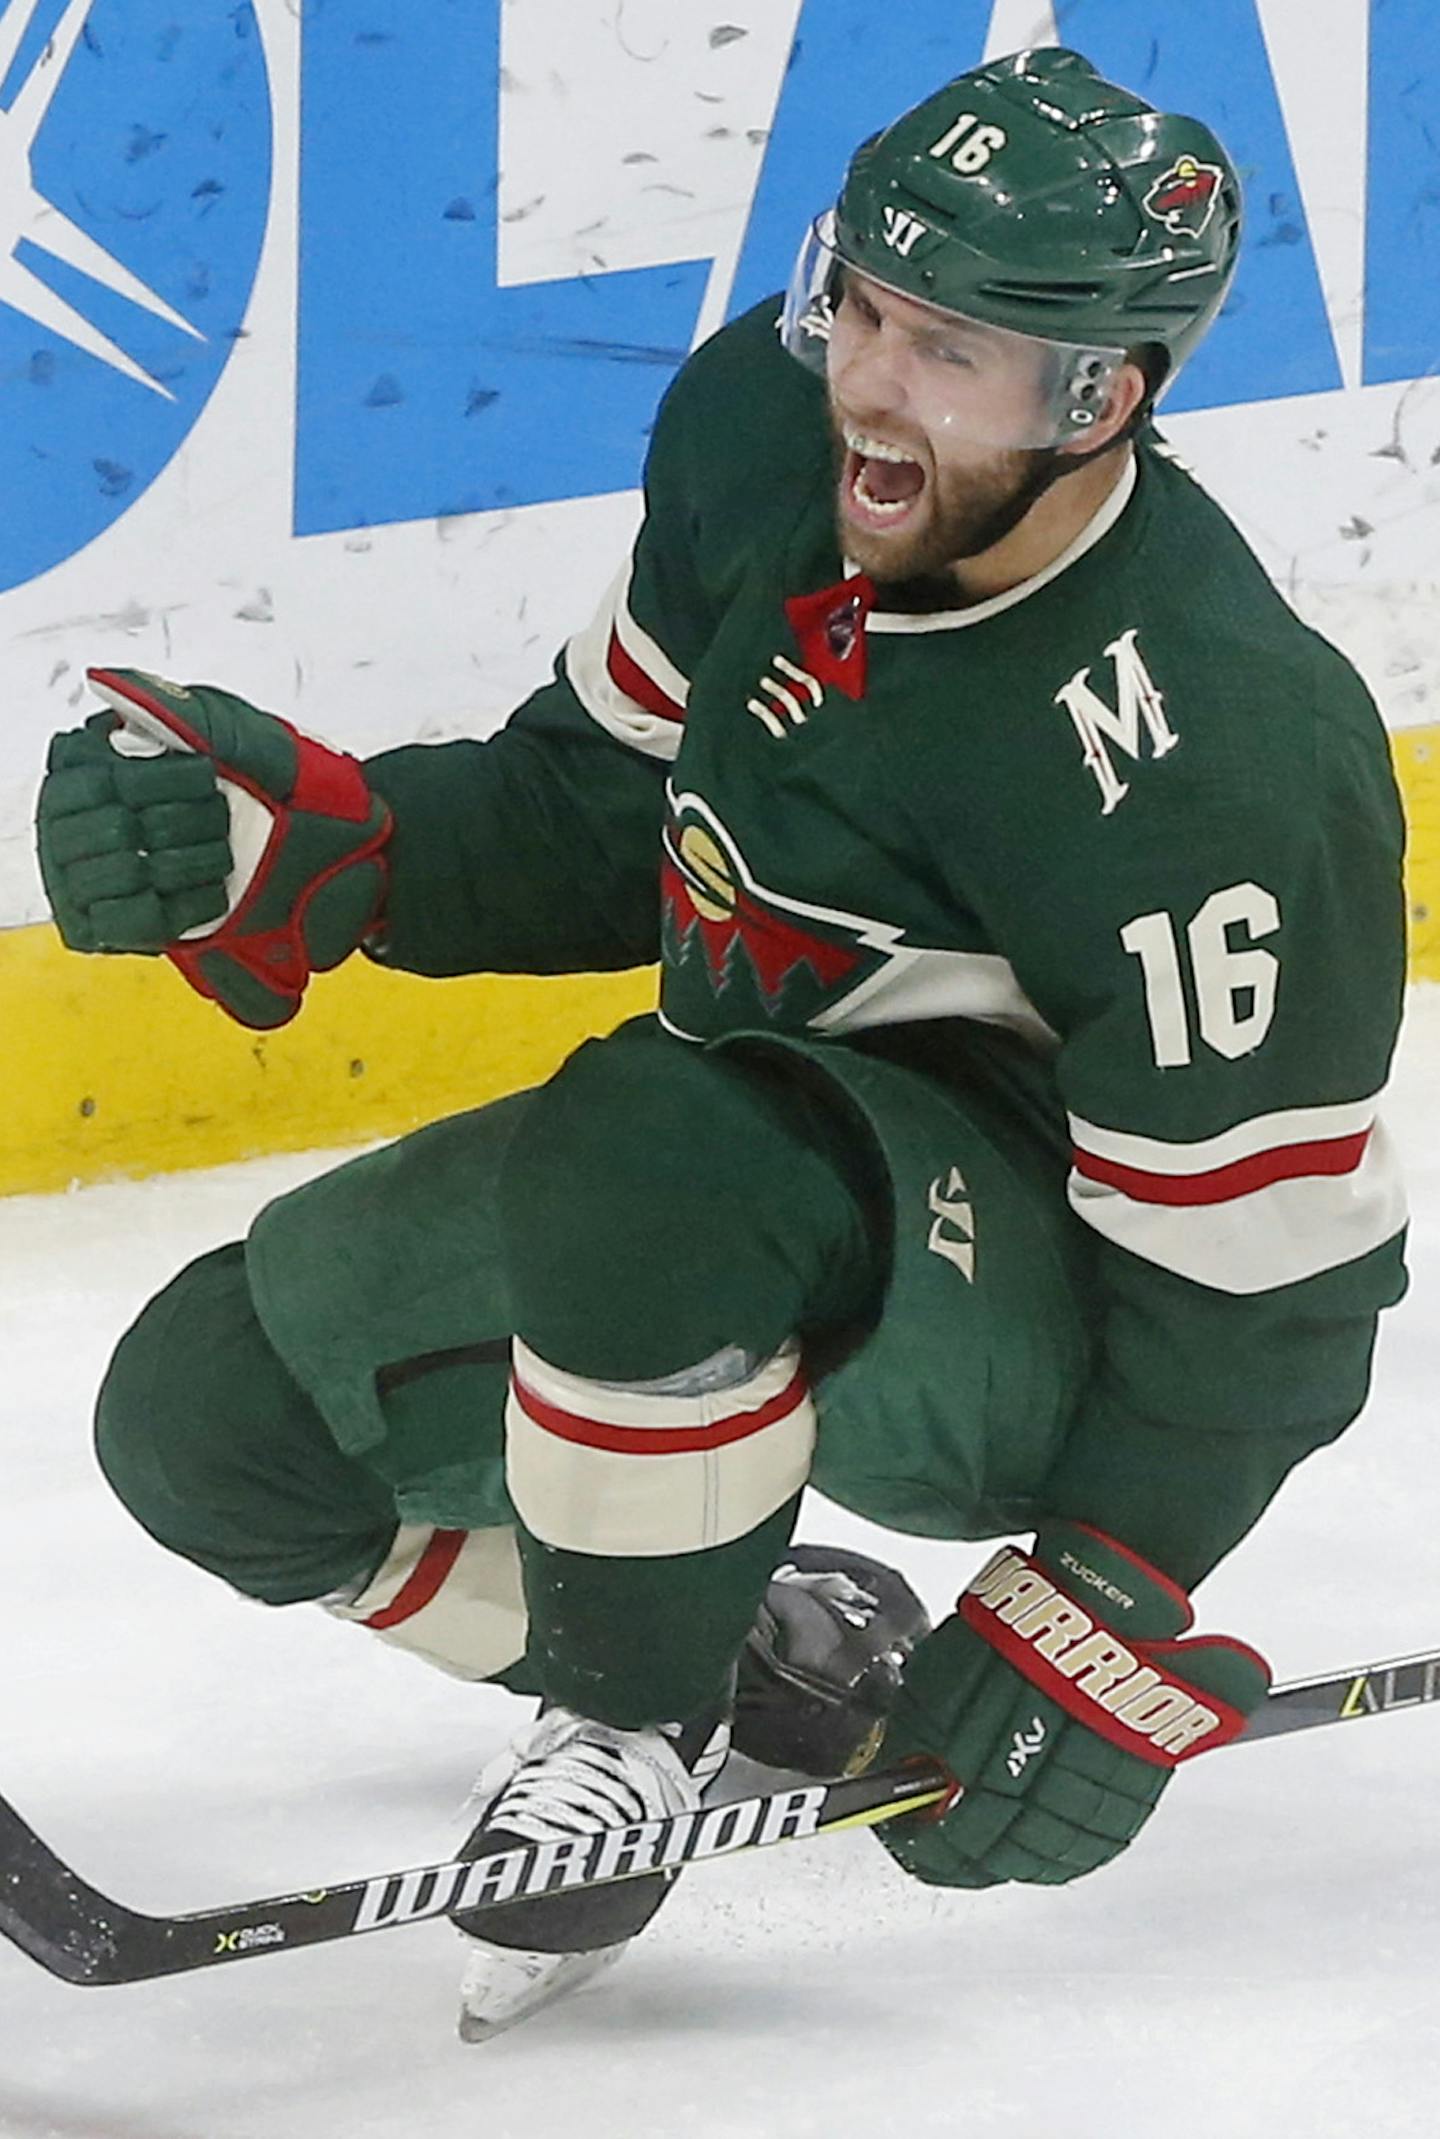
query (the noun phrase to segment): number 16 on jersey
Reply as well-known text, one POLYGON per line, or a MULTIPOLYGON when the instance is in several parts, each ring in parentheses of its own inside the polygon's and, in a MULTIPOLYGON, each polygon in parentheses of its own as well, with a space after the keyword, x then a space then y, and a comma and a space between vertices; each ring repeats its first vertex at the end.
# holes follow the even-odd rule
MULTIPOLYGON (((1251 881, 1218 890, 1205 900, 1186 927, 1185 936, 1201 1041, 1214 1052, 1231 1061, 1255 1051, 1263 1043, 1274 1016, 1280 965, 1277 953, 1256 946, 1280 927, 1280 906, 1272 893, 1251 881), (1231 929, 1245 932, 1245 946, 1232 946, 1231 929)), ((1138 916, 1118 932, 1122 947, 1141 962, 1154 1058, 1159 1068, 1188 1067, 1193 1060, 1193 1039, 1182 969, 1182 951, 1172 915, 1162 910, 1138 916)))

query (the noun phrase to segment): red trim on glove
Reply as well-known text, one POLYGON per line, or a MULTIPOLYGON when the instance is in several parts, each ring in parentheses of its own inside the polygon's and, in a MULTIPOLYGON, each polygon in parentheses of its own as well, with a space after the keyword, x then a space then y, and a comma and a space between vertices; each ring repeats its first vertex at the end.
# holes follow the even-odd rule
POLYGON ((220 754, 206 737, 155 695, 135 686, 129 676, 99 666, 87 669, 88 679, 126 698, 150 714, 196 754, 209 759, 220 775, 274 811, 288 807, 344 821, 364 823, 369 814, 373 798, 361 763, 353 757, 302 733, 281 716, 262 713, 261 717, 274 720, 289 735, 296 750, 297 764, 293 789, 288 799, 274 796, 220 754))
MULTIPOLYGON (((1126 1642, 1054 1581, 1032 1556, 1005 1546, 957 1602, 961 1619, 1028 1681, 1097 1736, 1149 1764, 1171 1769, 1199 1753, 1232 1742, 1245 1728, 1246 1714, 1167 1667, 1169 1661, 1197 1645, 1182 1639, 1126 1642)), ((1202 1643, 1257 1654, 1223 1636, 1208 1636, 1202 1643)))
POLYGON ((1168 1595, 1181 1615, 1182 1626, 1187 1628, 1194 1623, 1194 1609, 1189 1595, 1180 1585, 1125 1544, 1090 1524, 1066 1518, 1065 1527, 1093 1538, 1110 1552, 1120 1556, 1152 1585, 1159 1587, 1168 1595))
MULTIPOLYGON (((1269 1660, 1253 1646, 1234 1637, 1206 1635, 1198 1635, 1175 1640, 1156 1640, 1146 1645, 1150 1655, 1165 1655, 1171 1653, 1193 1654, 1195 1650, 1205 1647, 1220 1647, 1248 1658, 1269 1682, 1273 1675, 1269 1660)), ((1213 1701, 1214 1696, 1204 1695, 1205 1699, 1213 1701)))
POLYGON ((296 747, 298 762, 295 783, 290 799, 290 808, 344 821, 362 823, 368 818, 373 799, 363 768, 357 759, 307 737, 282 720, 296 747))
POLYGON ((300 733, 290 722, 270 714, 291 737, 296 753, 296 773, 289 801, 274 796, 216 751, 212 743, 160 699, 113 670, 92 667, 88 677, 144 709, 197 754, 208 759, 219 777, 247 793, 266 810, 272 822, 263 852, 243 897, 218 929, 164 946, 166 955, 196 993, 236 1015, 223 992, 207 979, 201 962, 212 953, 223 954, 265 988, 284 1011, 283 1024, 297 1013, 313 969, 303 939, 304 916, 317 893, 334 878, 359 862, 376 861, 381 881, 370 925, 384 908, 389 869, 381 854, 393 831, 393 816, 382 803, 383 821, 375 836, 306 882, 283 926, 263 932, 246 932, 246 920, 267 889, 275 857, 289 832, 294 811, 323 816, 339 822, 365 823, 375 801, 360 761, 300 733))
MULTIPOLYGON (((196 754, 219 762, 212 747, 201 734, 152 694, 136 686, 129 674, 94 666, 86 669, 87 680, 118 693, 154 716, 196 754)), ((247 790, 258 795, 259 791, 234 774, 237 784, 247 786, 247 790)))
POLYGON ((384 908, 388 884, 388 864, 381 854, 393 831, 393 820, 387 807, 382 826, 373 839, 342 858, 308 882, 284 927, 266 932, 243 933, 244 918, 262 895, 277 842, 283 839, 290 813, 287 805, 268 802, 274 821, 260 864, 242 900, 220 928, 207 935, 165 946, 165 953, 196 992, 230 1010, 223 995, 211 985, 201 969, 200 959, 210 951, 222 952, 290 1006, 286 1019, 296 1013, 313 970, 303 942, 303 919, 311 901, 323 886, 358 862, 375 860, 381 877, 371 924, 384 908))

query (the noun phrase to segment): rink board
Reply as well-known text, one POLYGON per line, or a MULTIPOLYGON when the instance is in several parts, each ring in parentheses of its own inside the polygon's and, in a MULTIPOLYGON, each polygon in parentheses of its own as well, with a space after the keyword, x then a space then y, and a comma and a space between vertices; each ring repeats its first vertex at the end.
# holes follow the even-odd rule
MULTIPOLYGON (((377 1139, 544 1079, 582 1039, 654 1003, 653 972, 551 978, 481 977, 438 982, 381 971, 358 958, 312 984, 302 1016, 279 1034, 247 1033, 190 992, 162 959, 74 957, 47 925, 0 932, 0 1026, 6 1053, 6 1100, 0 1112, 0 1194, 51 1191, 79 1182, 220 1164, 241 1158, 377 1139)), ((1399 732, 1392 738, 1410 826, 1411 977, 1440 980, 1440 723, 1399 732)))
POLYGON ((76 957, 63 950, 52 928, 40 926, 0 933, 0 1025, 6 1053, 5 1105, 0 1112, 0 1194, 51 1191, 81 1182, 214 1165, 264 1154, 357 1143, 392 1135, 546 1078, 581 1040, 654 1003, 653 972, 561 978, 483 977, 438 982, 379 971, 360 958, 312 984, 302 1016, 272 1035, 245 1031, 191 992, 164 960, 76 957))

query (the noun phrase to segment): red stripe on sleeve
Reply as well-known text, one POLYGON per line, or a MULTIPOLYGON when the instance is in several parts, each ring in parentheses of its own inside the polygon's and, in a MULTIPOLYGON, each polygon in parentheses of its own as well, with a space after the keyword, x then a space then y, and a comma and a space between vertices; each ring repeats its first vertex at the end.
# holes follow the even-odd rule
POLYGON ((1190 1206, 1218 1203, 1241 1197, 1283 1180, 1309 1177, 1340 1176, 1354 1171, 1361 1161, 1371 1133, 1368 1129, 1351 1136, 1278 1147, 1208 1171, 1182 1175, 1163 1173, 1126 1166, 1077 1147, 1073 1153, 1075 1170, 1085 1178, 1116 1188, 1134 1201, 1159 1205, 1190 1206))
POLYGON ((682 725, 685 718, 685 708, 667 694, 632 657, 621 644, 618 634, 612 630, 607 657, 607 669, 614 683, 638 704, 651 713, 682 725))
POLYGON ((794 1412, 809 1392, 803 1375, 797 1373, 782 1392, 755 1410, 736 1413, 699 1427, 633 1428, 595 1420, 562 1409, 545 1401, 516 1378, 512 1385, 517 1402, 533 1424, 563 1440, 607 1452, 645 1456, 703 1452, 727 1446, 759 1432, 794 1412))
POLYGON ((462 1550, 468 1533, 463 1530, 436 1529, 414 1569, 391 1604, 360 1622, 373 1630, 381 1631, 397 1625, 415 1615, 431 1602, 446 1580, 462 1550))

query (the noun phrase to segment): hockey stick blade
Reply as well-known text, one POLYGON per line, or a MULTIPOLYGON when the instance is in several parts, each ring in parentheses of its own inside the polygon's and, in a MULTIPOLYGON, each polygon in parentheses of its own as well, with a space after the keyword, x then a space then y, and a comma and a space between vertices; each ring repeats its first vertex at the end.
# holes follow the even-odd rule
POLYGON ((456 1859, 323 1889, 175 1916, 150 1916, 113 1901, 76 1875, 47 1847, 7 1801, 0 1797, 0 1931, 49 1972, 75 1985, 117 1985, 185 1973, 243 1958, 326 1942, 568 1887, 603 1883, 922 1811, 948 1802, 956 1785, 939 1763, 927 1762, 836 1781, 802 1784, 627 1827, 518 1848, 471 1861, 456 1859))
MULTIPOLYGON (((472 1862, 453 1860, 324 1889, 176 1916, 149 1916, 113 1901, 78 1876, 46 1846, 8 1802, 0 1797, 0 1931, 49 1972, 79 1986, 133 1983, 444 1916, 458 1909, 529 1896, 559 1887, 596 1883, 942 1807, 956 1787, 939 1763, 923 1762, 833 1782, 799 1785, 634 1827, 522 1848, 472 1862)), ((1440 1699, 1440 1651, 1277 1686, 1252 1717, 1237 1744, 1412 1707, 1440 1699)))

